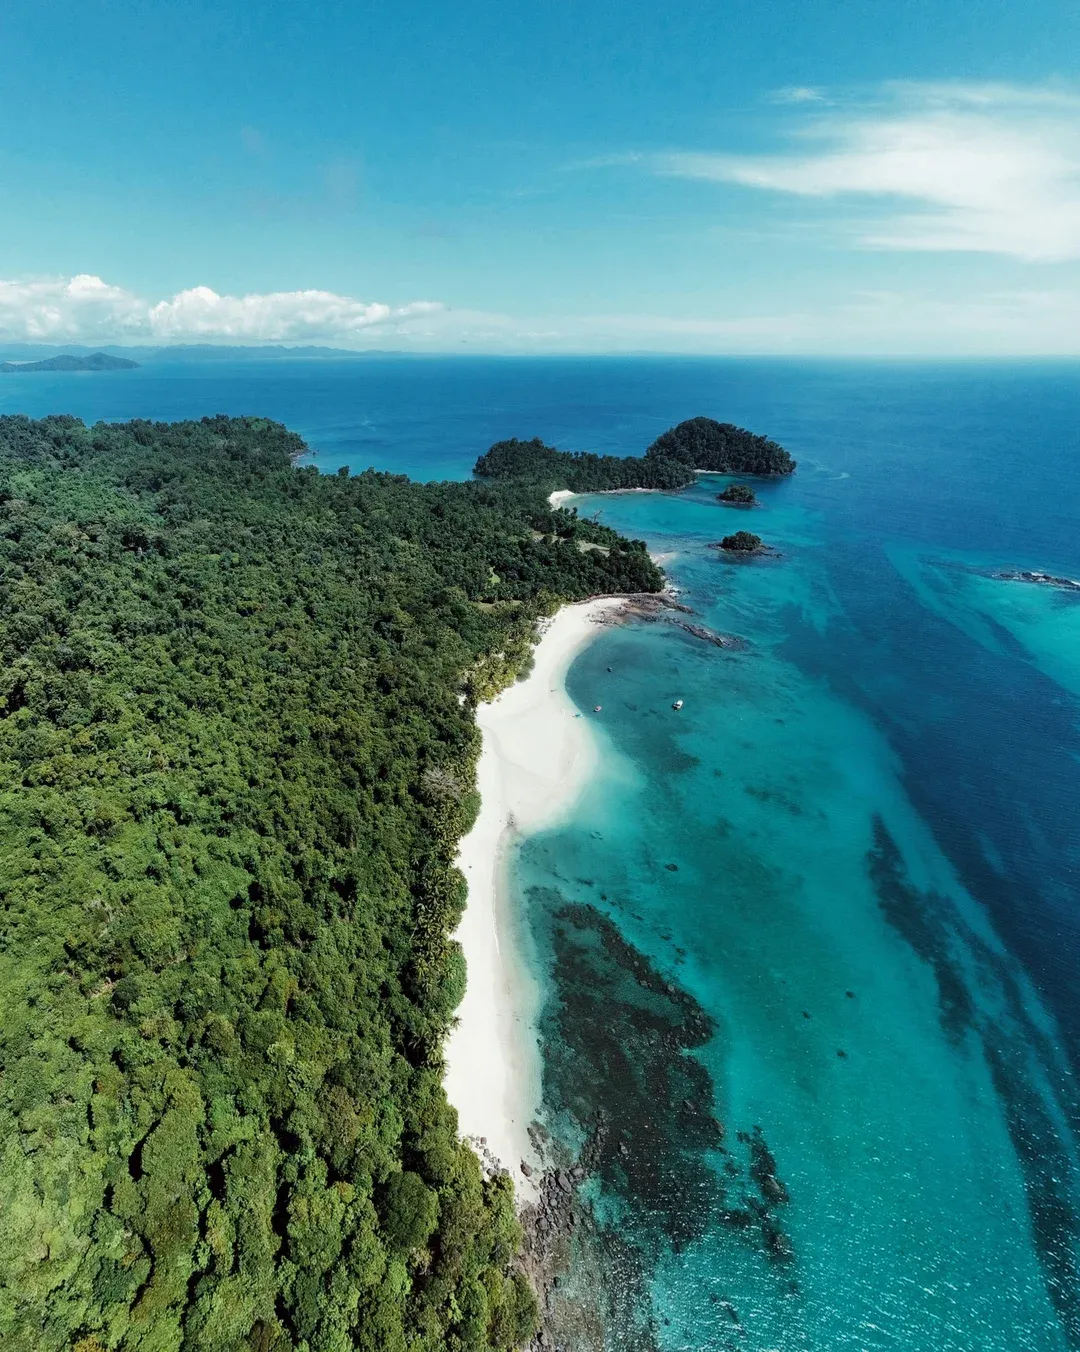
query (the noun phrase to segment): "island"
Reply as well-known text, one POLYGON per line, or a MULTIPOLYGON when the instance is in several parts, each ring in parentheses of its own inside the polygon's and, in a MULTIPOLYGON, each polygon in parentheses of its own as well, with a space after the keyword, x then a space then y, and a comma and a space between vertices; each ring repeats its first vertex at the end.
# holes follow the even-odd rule
POLYGON ((699 471, 772 477, 788 475, 794 472, 797 463, 781 445, 767 437, 730 424, 699 416, 682 422, 656 439, 646 452, 646 456, 672 459, 693 466, 699 471))
POLYGON ((664 581, 642 543, 552 509, 535 478, 420 484, 396 473, 324 474, 294 463, 305 443, 281 425, 259 417, 85 425, 74 417, 0 417, 0 828, 4 843, 4 1016, 0 1023, 0 1131, 8 1146, 0 1314, 10 1348, 324 1349, 507 1352, 533 1337, 537 1300, 515 1257, 521 1238, 509 1175, 489 1169, 463 1140, 443 1086, 444 1042, 466 985, 462 949, 453 936, 466 904, 457 848, 477 817, 478 705, 513 683, 530 662, 539 626, 567 601, 660 590, 664 581))
POLYGON ((0 363, 0 373, 77 372, 98 372, 136 369, 140 364, 133 360, 113 356, 99 351, 84 357, 64 354, 38 361, 17 362, 7 361, 0 363))
POLYGON ((512 439, 496 443, 475 463, 474 472, 478 477, 536 482, 551 491, 568 490, 577 493, 639 489, 674 490, 692 484, 700 471, 776 477, 792 474, 797 464, 785 449, 767 437, 701 416, 678 424, 651 443, 643 456, 617 456, 559 450, 536 438, 529 440, 512 439))
POLYGON ((766 548, 763 544, 761 537, 751 532, 741 530, 723 538, 719 543, 718 548, 730 552, 745 553, 759 552, 766 548))
POLYGON ((741 483, 734 483, 727 486, 721 493, 717 494, 717 500, 727 505, 744 506, 752 506, 757 504, 757 499, 753 490, 749 485, 741 483))

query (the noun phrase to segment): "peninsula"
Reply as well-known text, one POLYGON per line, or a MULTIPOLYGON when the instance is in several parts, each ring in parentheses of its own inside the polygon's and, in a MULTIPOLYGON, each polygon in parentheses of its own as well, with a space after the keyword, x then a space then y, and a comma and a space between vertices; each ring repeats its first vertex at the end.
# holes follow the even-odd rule
POLYGON ((509 478, 543 485, 548 490, 567 490, 574 493, 636 489, 678 489, 693 483, 698 472, 724 473, 775 477, 792 474, 797 464, 784 448, 768 438, 729 424, 700 416, 683 422, 661 435, 647 449, 644 455, 623 457, 557 450, 537 438, 527 441, 515 439, 499 442, 477 460, 473 473, 484 478, 501 479, 509 478))
POLYGON ((562 685, 568 662, 627 595, 660 592, 664 580, 643 543, 559 508, 560 489, 647 476, 689 483, 697 467, 789 473, 794 463, 775 443, 718 423, 635 458, 571 456, 536 443, 502 442, 480 461, 490 472, 469 482, 417 483, 393 473, 325 474, 297 463, 307 447, 282 425, 258 417, 86 425, 73 417, 0 417, 0 816, 6 909, 0 1050, 0 1136, 9 1146, 0 1288, 0 1324, 11 1344, 54 1352, 144 1344, 233 1352, 236 1348, 347 1347, 356 1352, 510 1352, 533 1337, 538 1306, 521 1266, 513 1180, 528 1194, 538 1165, 527 1137, 538 1083, 530 1009, 499 884, 501 845, 567 811, 598 753, 562 685))
POLYGON ((534 483, 415 483, 397 474, 326 475, 291 464, 304 443, 281 425, 255 417, 87 426, 73 418, 0 417, 0 831, 4 840, 5 965, 0 1026, 0 1136, 8 1144, 0 1302, 6 1344, 49 1352, 148 1344, 226 1352, 242 1347, 486 1352, 517 1347, 534 1332, 534 1295, 513 1261, 518 1234, 510 1177, 483 1172, 443 1091, 444 1042, 467 983, 461 946, 452 937, 466 904, 457 848, 477 816, 478 705, 512 683, 530 661, 538 625, 569 601, 663 585, 643 545, 552 511, 534 483))

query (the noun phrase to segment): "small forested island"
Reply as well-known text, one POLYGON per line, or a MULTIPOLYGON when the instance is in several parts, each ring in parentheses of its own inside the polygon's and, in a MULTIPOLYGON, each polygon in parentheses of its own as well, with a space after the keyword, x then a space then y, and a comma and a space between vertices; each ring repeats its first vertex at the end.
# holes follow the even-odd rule
POLYGON ((771 439, 727 423, 721 423, 706 417, 696 417, 684 421, 661 435, 647 450, 646 456, 674 459, 706 472, 755 475, 765 477, 781 476, 793 473, 797 464, 784 448, 771 439))
POLYGON ((752 506, 757 504, 757 499, 752 488, 748 484, 734 483, 727 486, 721 493, 717 494, 717 500, 725 504, 741 506, 752 506))
POLYGON ((505 1352, 533 1335, 536 1300, 514 1260, 521 1237, 506 1176, 487 1177, 458 1132, 442 1086, 443 1041, 465 983, 462 953, 451 937, 466 900, 454 854, 477 812, 475 704, 513 680, 528 662, 538 620, 566 601, 609 592, 657 592, 663 583, 643 544, 549 507, 536 478, 424 484, 386 473, 327 476, 292 464, 305 445, 279 424, 256 418, 110 425, 0 417, 0 852, 4 978, 0 988, 0 1137, 4 1144, 0 1325, 4 1348, 62 1352, 112 1349, 409 1352, 505 1352))
POLYGON ((528 441, 513 439, 497 443, 475 463, 474 474, 488 479, 510 478, 537 482, 551 490, 566 489, 577 493, 632 489, 679 489, 695 481, 697 471, 776 476, 791 474, 797 465, 787 451, 769 438, 701 416, 686 421, 664 433, 639 457, 602 456, 593 453, 560 451, 535 438, 528 441))
POLYGON ((0 373, 71 372, 97 372, 133 369, 139 366, 139 362, 125 358, 118 358, 102 352, 97 352, 85 357, 65 354, 37 361, 17 362, 7 361, 0 363, 0 373))
POLYGON ((751 532, 741 530, 730 535, 723 537, 718 547, 725 551, 745 553, 762 551, 764 547, 761 537, 751 532))

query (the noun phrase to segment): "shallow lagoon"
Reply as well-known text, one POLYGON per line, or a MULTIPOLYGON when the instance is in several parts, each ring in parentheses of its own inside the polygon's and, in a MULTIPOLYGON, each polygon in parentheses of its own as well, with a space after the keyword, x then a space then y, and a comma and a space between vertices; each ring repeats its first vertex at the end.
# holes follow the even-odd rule
MULTIPOLYGON (((555 987, 545 1031, 549 1063, 569 1062, 548 1094, 558 1123, 566 1081, 575 1085, 574 1116, 616 1102, 649 1122, 626 1133, 650 1143, 659 1177, 612 1179, 618 1225, 650 1254, 654 1333, 667 1348, 1061 1348, 1069 1346, 1047 1292, 1048 1256, 1032 1242, 1029 1195, 1072 1167, 1067 1100, 1056 1091, 1063 1072, 1051 1018, 906 796, 901 760, 869 715, 791 657, 792 629, 825 636, 844 620, 834 590, 809 558, 802 513, 774 511, 768 528, 785 557, 729 564, 703 544, 720 526, 704 485, 680 500, 603 499, 604 517, 674 554, 670 573, 711 628, 748 639, 746 652, 723 652, 662 621, 603 635, 573 668, 569 690, 584 711, 599 701, 611 772, 593 785, 570 827, 532 839, 521 852, 519 882, 555 987), (566 961, 560 917, 569 903, 598 910, 668 982, 691 995, 716 1030, 697 1054, 711 1081, 712 1112, 724 1128, 724 1149, 680 1150, 681 1101, 659 1103, 646 1044, 626 1065, 589 1052, 598 1019, 626 1022, 621 1036, 632 1045, 639 1034, 637 980, 606 984, 603 1004, 588 996, 596 971, 566 961), (747 1169, 754 1129, 760 1129, 790 1199, 746 1225, 747 1202, 765 1204, 747 1169), (691 1242, 669 1243, 665 1189, 701 1212, 691 1242), (1029 1174, 1009 1132, 1047 1133, 1029 1174), (608 1082, 631 1067, 640 1080, 636 1096, 608 1082), (699 1184, 709 1172, 721 1181, 717 1190, 699 1184)), ((1073 1242, 1068 1220, 1045 1236, 1049 1248, 1073 1242)), ((1061 1315, 1075 1317, 1063 1291, 1061 1315)))
MULTIPOLYGON (((747 640, 744 652, 719 651, 667 623, 638 624, 600 638, 570 672, 570 693, 607 740, 609 771, 576 809, 572 825, 524 843, 518 883, 552 992, 544 1029, 552 1122, 569 1135, 613 1102, 623 1117, 606 1128, 649 1150, 652 1172, 625 1168, 625 1154, 604 1170, 600 1213, 641 1260, 621 1269, 640 1297, 613 1310, 612 1347, 775 1349, 1063 1349, 1080 1343, 1076 1257, 1078 1189, 1074 1074, 1077 844, 1072 825, 1080 788, 1080 595, 992 577, 996 569, 1068 562, 1078 535, 1030 534, 1019 557, 994 547, 994 521, 980 539, 971 510, 939 540, 902 474, 882 493, 888 467, 816 465, 805 461, 795 482, 765 485, 752 515, 715 504, 716 480, 679 495, 595 496, 575 505, 651 545, 706 625, 747 640), (621 969, 622 990, 603 942, 567 943, 569 910, 605 918, 664 982, 688 995, 711 1023, 709 1041, 682 1051, 642 1017, 640 972, 621 969), (682 1081, 659 1078, 650 1057, 694 1057, 708 1074, 708 1095, 724 1144, 696 1140, 682 1081), (782 557, 732 561, 706 546, 747 517, 782 557), (787 1200, 772 1203, 753 1175, 755 1132, 769 1149, 787 1200), (613 1057, 604 1022, 621 1026, 629 1057, 613 1057)), ((958 503, 971 466, 937 463, 958 503)))

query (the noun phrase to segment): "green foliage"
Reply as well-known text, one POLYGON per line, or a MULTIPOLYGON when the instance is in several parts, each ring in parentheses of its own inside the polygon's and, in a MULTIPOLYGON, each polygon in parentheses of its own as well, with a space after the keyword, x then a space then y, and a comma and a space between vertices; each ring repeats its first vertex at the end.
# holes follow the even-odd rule
POLYGON ((485 478, 535 483, 548 490, 567 489, 576 492, 605 491, 636 488, 679 489, 694 481, 696 470, 771 476, 792 473, 797 465, 786 450, 773 441, 735 426, 700 417, 685 421, 661 435, 641 457, 600 456, 593 453, 562 451, 544 444, 538 437, 528 441, 512 439, 496 443, 475 462, 474 473, 485 478))
POLYGON ((758 535, 744 530, 724 537, 720 542, 720 548, 730 551, 739 552, 753 552, 762 548, 762 539, 758 535))
POLYGON ((381 1210, 383 1228, 389 1244, 395 1249, 410 1251, 425 1245, 436 1228, 438 1217, 438 1195, 427 1187, 418 1173, 406 1170, 391 1175, 384 1186, 381 1210))
POLYGON ((604 491, 633 488, 678 489, 694 481, 694 469, 674 459, 634 457, 601 456, 586 452, 564 452, 547 446, 537 438, 530 441, 510 440, 497 443, 476 461, 474 472, 483 477, 532 481, 549 489, 569 489, 575 492, 604 491))
POLYGON ((752 488, 748 485, 740 483, 734 483, 729 485, 717 496, 718 500, 726 504, 743 505, 755 505, 757 500, 752 488))
POLYGON ((512 1265, 519 1238, 508 1183, 484 1180, 441 1089, 441 1045, 463 985, 462 953, 449 937, 464 905, 455 844, 476 813, 474 701, 513 679, 528 661, 537 620, 565 599, 661 585, 643 546, 549 508, 535 482, 416 484, 396 475, 323 476, 291 464, 304 445, 280 426, 257 418, 92 427, 60 418, 0 418, 0 1344, 8 1352, 287 1352, 426 1352, 513 1347, 530 1333, 536 1310, 512 1265))
POLYGON ((664 433, 647 449, 646 456, 667 462, 674 460, 704 471, 768 476, 791 474, 797 464, 785 449, 767 437, 752 433, 733 424, 723 423, 704 417, 697 417, 685 421, 664 433))

